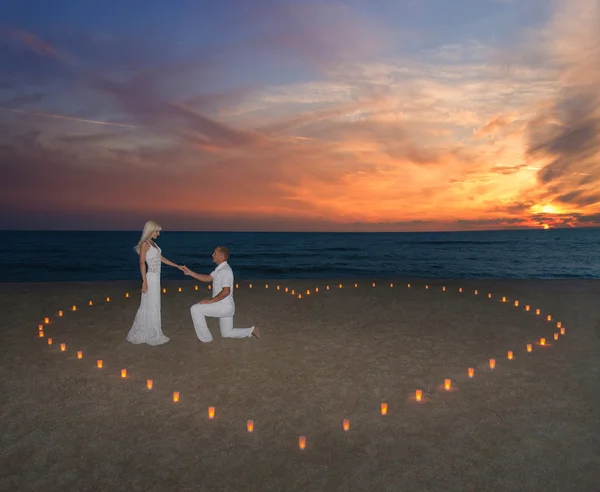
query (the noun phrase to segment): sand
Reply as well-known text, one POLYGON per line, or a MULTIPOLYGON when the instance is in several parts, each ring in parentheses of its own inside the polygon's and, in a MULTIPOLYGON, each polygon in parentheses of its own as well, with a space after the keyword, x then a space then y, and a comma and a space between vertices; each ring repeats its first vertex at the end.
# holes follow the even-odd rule
POLYGON ((135 346, 124 341, 139 304, 139 282, 0 285, 1 334, 0 425, 0 490, 5 491, 184 491, 188 490, 309 491, 598 491, 600 480, 600 280, 395 280, 393 288, 387 280, 364 281, 323 281, 266 281, 241 282, 236 294, 236 326, 260 325, 264 339, 221 339, 216 319, 209 322, 215 341, 204 345, 195 338, 188 307, 208 292, 205 286, 196 292, 189 281, 163 282, 163 330, 172 340, 161 347, 135 346), (39 339, 38 324, 48 317, 52 318, 39 339), (298 449, 298 436, 306 435, 306 450, 298 449), (558 320, 566 332, 555 341, 558 320), (254 419, 255 432, 247 433, 247 419, 254 419), (417 388, 423 391, 423 402, 413 399, 417 388), (215 419, 208 419, 208 406, 215 406, 215 419), (381 402, 388 403, 388 415, 381 415, 381 402), (443 390, 444 379, 451 379, 451 391, 443 390), (350 419, 350 430, 342 430, 343 418, 350 419), (181 392, 178 404, 172 401, 174 391, 181 392), (153 379, 153 390, 146 389, 146 379, 153 379), (466 373, 470 366, 476 371, 471 380, 466 373), (489 358, 496 359, 496 368, 489 369, 489 358), (538 345, 543 336, 548 346, 538 345))

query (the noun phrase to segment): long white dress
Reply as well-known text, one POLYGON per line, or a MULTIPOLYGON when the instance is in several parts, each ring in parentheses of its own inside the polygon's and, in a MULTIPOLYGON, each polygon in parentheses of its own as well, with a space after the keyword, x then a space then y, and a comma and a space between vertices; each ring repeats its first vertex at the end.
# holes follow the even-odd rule
POLYGON ((142 293, 140 305, 131 328, 126 339, 133 344, 140 344, 145 343, 149 345, 160 345, 168 342, 169 338, 164 335, 161 328, 161 287, 160 283, 161 267, 161 249, 150 243, 150 248, 146 255, 147 272, 146 276, 148 288, 146 293, 142 293))

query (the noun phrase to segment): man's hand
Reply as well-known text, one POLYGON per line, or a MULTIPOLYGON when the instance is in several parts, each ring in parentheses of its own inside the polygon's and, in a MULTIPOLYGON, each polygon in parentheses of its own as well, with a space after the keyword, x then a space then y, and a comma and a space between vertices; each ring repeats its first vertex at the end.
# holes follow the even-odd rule
POLYGON ((183 265, 181 268, 181 269, 185 275, 191 275, 192 272, 191 271, 187 266, 183 265))
POLYGON ((205 298, 207 299, 204 299, 198 302, 197 304, 209 304, 211 303, 211 299, 205 298))

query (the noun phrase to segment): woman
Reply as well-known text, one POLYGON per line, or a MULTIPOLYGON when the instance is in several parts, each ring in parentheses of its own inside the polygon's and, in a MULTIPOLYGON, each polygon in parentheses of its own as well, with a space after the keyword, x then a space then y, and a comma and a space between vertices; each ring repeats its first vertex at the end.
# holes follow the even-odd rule
POLYGON ((150 345, 160 345, 168 342, 169 338, 164 335, 161 328, 161 289, 160 284, 161 262, 183 270, 182 266, 178 265, 163 257, 160 248, 156 245, 155 240, 160 234, 161 226, 154 221, 148 221, 145 225, 140 240, 134 250, 139 254, 139 265, 142 278, 141 301, 132 326, 127 336, 127 341, 136 344, 146 343, 150 345))

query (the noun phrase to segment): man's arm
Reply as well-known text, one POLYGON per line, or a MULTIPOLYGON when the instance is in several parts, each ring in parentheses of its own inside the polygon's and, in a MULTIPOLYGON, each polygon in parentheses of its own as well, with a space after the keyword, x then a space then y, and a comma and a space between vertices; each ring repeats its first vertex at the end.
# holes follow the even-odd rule
POLYGON ((183 270, 184 274, 192 277, 199 281, 209 283, 213 281, 213 277, 210 275, 199 274, 190 270, 187 266, 183 265, 183 270))

